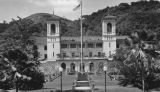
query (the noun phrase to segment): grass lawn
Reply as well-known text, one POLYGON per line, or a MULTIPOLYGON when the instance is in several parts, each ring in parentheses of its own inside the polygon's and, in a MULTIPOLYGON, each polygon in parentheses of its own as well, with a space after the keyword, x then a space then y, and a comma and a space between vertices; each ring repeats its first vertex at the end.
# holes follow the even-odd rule
MULTIPOLYGON (((136 88, 129 88, 125 87, 113 86, 107 86, 106 90, 108 91, 106 92, 142 92, 142 91, 136 88)), ((104 92, 104 87, 103 89, 98 89, 94 91, 96 92, 104 92)), ((100 86, 99 88, 101 88, 100 86)))
MULTIPOLYGON (((107 92, 142 92, 142 91, 136 88, 128 87, 122 87, 118 85, 118 81, 114 80, 112 80, 107 76, 106 88, 107 92)), ((105 83, 105 78, 104 80, 105 76, 103 75, 104 76, 99 76, 93 75, 95 76, 91 76, 93 81, 95 81, 95 92, 104 92, 105 90, 105 85, 104 87, 105 83)))
MULTIPOLYGON (((121 87, 118 85, 117 84, 118 82, 114 80, 112 81, 108 78, 110 77, 107 77, 107 81, 106 85, 107 83, 106 89, 107 87, 107 92, 142 92, 142 91, 136 88, 128 87, 121 87)), ((60 89, 60 78, 57 79, 52 82, 48 82, 44 84, 44 88, 43 89, 28 91, 27 92, 61 92, 59 91, 60 89)), ((63 82, 62 80, 63 86, 62 84, 63 88, 62 86, 63 89, 63 92, 76 92, 74 91, 70 91, 72 90, 72 86, 75 76, 73 75, 66 75, 64 76, 63 77, 63 82)), ((105 85, 104 80, 104 76, 91 76, 93 81, 95 81, 95 87, 94 92, 104 92, 105 87, 103 86, 105 85)), ((75 91, 78 92, 91 92, 89 91, 75 91)), ((20 92, 24 92, 26 91, 18 91, 20 92)))

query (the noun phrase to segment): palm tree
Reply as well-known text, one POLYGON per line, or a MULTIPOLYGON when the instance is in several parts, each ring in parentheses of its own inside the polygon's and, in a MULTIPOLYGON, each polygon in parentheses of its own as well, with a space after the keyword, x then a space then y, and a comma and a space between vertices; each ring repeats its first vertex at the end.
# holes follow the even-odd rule
POLYGON ((120 83, 119 84, 124 86, 131 85, 132 85, 139 88, 143 90, 143 92, 152 88, 154 88, 153 83, 156 81, 152 79, 156 79, 156 78, 152 70, 153 70, 154 57, 149 53, 146 53, 144 49, 143 48, 143 39, 142 41, 136 32, 129 38, 130 45, 129 47, 124 49, 120 48, 116 53, 117 53, 114 59, 116 63, 115 66, 116 64, 119 68, 120 73, 124 76, 119 79, 120 83))

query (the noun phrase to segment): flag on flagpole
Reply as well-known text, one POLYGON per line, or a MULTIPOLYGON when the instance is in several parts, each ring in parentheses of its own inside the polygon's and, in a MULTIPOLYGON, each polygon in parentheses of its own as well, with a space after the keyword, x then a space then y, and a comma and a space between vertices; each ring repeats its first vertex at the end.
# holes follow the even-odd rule
POLYGON ((73 11, 75 11, 80 8, 81 4, 79 3, 74 9, 73 7, 73 11))

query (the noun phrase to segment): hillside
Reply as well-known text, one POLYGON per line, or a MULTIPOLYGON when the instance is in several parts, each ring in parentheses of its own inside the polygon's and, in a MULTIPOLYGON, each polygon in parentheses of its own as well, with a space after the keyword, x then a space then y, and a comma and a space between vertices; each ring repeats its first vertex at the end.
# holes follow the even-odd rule
POLYGON ((2 23, 0 23, 0 33, 4 32, 7 27, 8 27, 8 24, 2 23))
POLYGON ((38 24, 42 25, 42 29, 41 27, 42 30, 39 30, 42 32, 38 35, 41 36, 46 36, 47 24, 46 26, 47 21, 56 20, 60 21, 61 25, 60 24, 61 31, 61 35, 63 35, 69 30, 73 29, 73 25, 74 25, 72 21, 61 17, 56 15, 45 13, 35 13, 37 14, 33 14, 25 18, 28 19, 29 19, 33 21, 37 24, 38 24))
MULTIPOLYGON (((152 1, 143 1, 131 2, 131 4, 126 3, 122 3, 117 6, 111 7, 106 7, 105 9, 99 10, 96 12, 94 12, 90 15, 84 15, 83 18, 83 31, 84 35, 89 36, 101 36, 102 34, 101 22, 103 17, 107 15, 113 15, 117 17, 117 21, 116 28, 117 35, 131 35, 134 31, 143 33, 144 32, 148 35, 155 35, 160 36, 160 2, 151 0, 152 1)), ((49 20, 60 20, 61 23, 60 28, 61 32, 61 36, 80 36, 80 20, 78 20, 72 21, 55 15, 46 13, 37 13, 27 17, 26 19, 29 19, 35 22, 35 24, 39 24, 41 28, 39 36, 46 36, 46 22, 49 20)))
MULTIPOLYGON (((131 4, 123 3, 119 4, 118 6, 112 7, 106 7, 106 8, 93 13, 91 15, 87 15, 83 16, 84 18, 83 23, 84 31, 85 35, 100 35, 100 37, 102 32, 101 25, 101 19, 106 15, 112 15, 117 16, 117 35, 132 35, 130 34, 134 31, 144 31, 148 33, 158 33, 159 36, 160 34, 160 2, 156 1, 140 1, 136 2, 132 2, 131 4)), ((75 22, 75 23, 79 20, 77 20, 73 22, 75 22)))

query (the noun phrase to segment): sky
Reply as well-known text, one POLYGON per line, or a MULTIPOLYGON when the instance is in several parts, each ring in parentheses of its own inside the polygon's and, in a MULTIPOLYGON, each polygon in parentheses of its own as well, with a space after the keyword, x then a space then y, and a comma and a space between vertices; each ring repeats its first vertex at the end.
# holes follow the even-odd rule
MULTIPOLYGON (((4 20, 8 22, 9 22, 13 19, 16 19, 17 17, 18 16, 22 18, 24 18, 32 14, 37 13, 48 13, 52 14, 54 10, 54 14, 72 20, 78 19, 80 16, 80 10, 73 11, 73 8, 77 6, 79 3, 79 1, 77 0, 0 0, 0 22, 1 24, 4 20)), ((103 9, 109 6, 115 6, 121 3, 129 3, 130 5, 130 2, 136 1, 138 0, 83 0, 83 15, 88 15, 101 9, 103 9)))

